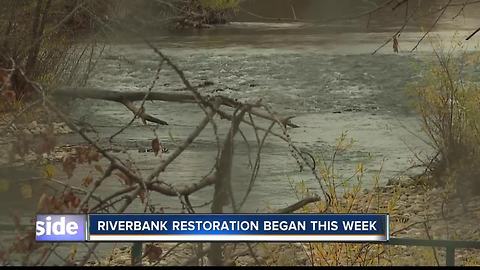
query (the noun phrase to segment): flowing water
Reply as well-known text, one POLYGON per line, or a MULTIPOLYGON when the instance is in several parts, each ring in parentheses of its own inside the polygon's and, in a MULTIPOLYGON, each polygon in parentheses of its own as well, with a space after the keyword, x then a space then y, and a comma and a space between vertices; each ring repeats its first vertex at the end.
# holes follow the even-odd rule
MULTIPOLYGON (((200 90, 206 94, 220 94, 244 100, 262 99, 281 115, 295 115, 293 122, 301 127, 289 130, 292 140, 299 148, 330 161, 338 137, 345 131, 356 143, 344 153, 337 156, 335 166, 341 176, 347 177, 353 174, 358 163, 364 163, 367 170, 364 177, 366 188, 371 187, 375 176, 380 174, 380 182, 384 184, 389 179, 402 174, 412 165, 413 153, 428 154, 432 152, 422 140, 421 125, 405 89, 409 84, 422 78, 420 71, 431 58, 431 46, 427 40, 413 53, 408 52, 423 34, 414 29, 401 35, 399 54, 392 53, 391 43, 376 54, 371 53, 392 34, 392 25, 387 24, 373 32, 362 30, 349 24, 326 25, 306 23, 237 22, 229 25, 205 30, 155 34, 150 37, 154 44, 163 50, 184 72, 193 85, 209 81, 213 84, 200 90)), ((171 136, 178 142, 187 137, 203 117, 203 113, 196 105, 159 102, 146 102, 146 111, 170 124, 162 127, 146 126, 139 121, 114 139, 115 145, 126 147, 127 151, 118 155, 132 160, 145 177, 161 160, 151 152, 143 153, 138 150, 149 146, 155 131, 161 142, 169 149, 175 149, 171 136)), ((292 187, 302 179, 312 191, 319 192, 319 185, 309 172, 301 172, 284 142, 271 137, 263 148, 260 173, 243 211, 254 212, 284 207, 296 201, 292 187)), ((131 39, 109 44, 97 67, 94 75, 89 82, 92 86, 121 91, 146 91, 152 82, 160 61, 151 49, 140 41, 131 39)), ((217 152, 213 129, 210 125, 195 141, 161 176, 161 180, 177 185, 193 183, 209 172, 214 163, 217 152)), ((99 132, 98 136, 104 140, 131 120, 132 115, 123 105, 104 101, 79 100, 71 104, 72 115, 92 124, 99 132)), ((6 237, 11 231, 9 214, 13 211, 20 213, 23 221, 27 223, 35 210, 37 197, 47 188, 38 182, 17 181, 0 199, 3 205, 0 214, 6 237), (34 186, 32 200, 18 199, 26 182, 34 186)), ((232 182, 236 201, 241 200, 250 182, 249 153, 254 159, 256 147, 255 135, 249 127, 243 126, 248 143, 237 135, 232 182)), ((154 91, 174 91, 183 87, 175 73, 164 66, 154 91)), ((178 199, 152 195, 152 203, 168 212, 180 212, 178 199)), ((200 205, 212 199, 212 188, 207 188, 190 197, 192 205, 200 205)), ((101 187, 100 194, 108 194, 122 186, 113 179, 101 187)), ((228 132, 229 124, 217 118, 218 132, 221 138, 228 132)), ((446 26, 434 35, 450 39, 454 32, 446 26)), ((25 178, 26 169, 14 174, 10 169, 3 178, 25 178)), ((82 177, 88 174, 88 170, 80 170, 78 177, 70 179, 69 183, 80 183, 82 177)), ((130 207, 129 212, 140 212, 144 210, 140 203, 130 207)), ((73 135, 62 139, 72 144, 81 141, 73 135)), ((209 211, 207 206, 197 210, 201 212, 209 211)), ((263 126, 269 125, 264 121, 258 121, 263 126)), ((460 31, 459 36, 468 34, 460 31)))
MULTIPOLYGON (((350 149, 336 157, 336 167, 339 174, 345 177, 353 174, 358 163, 364 163, 367 170, 364 179, 366 188, 373 184, 373 177, 379 174, 381 183, 402 173, 411 166, 414 153, 428 154, 430 149, 424 144, 419 121, 407 92, 408 86, 423 76, 419 73, 429 59, 429 44, 424 45, 415 53, 393 54, 390 47, 375 55, 371 54, 385 38, 385 33, 336 33, 320 26, 295 23, 234 23, 227 26, 200 32, 153 37, 154 42, 184 70, 187 78, 195 85, 210 82, 214 84, 200 91, 210 95, 220 94, 243 100, 261 99, 282 115, 295 115, 293 122, 301 127, 289 130, 293 141, 303 150, 330 161, 337 140, 345 131, 356 142, 350 149)), ((309 172, 300 172, 285 143, 272 137, 263 148, 260 175, 243 211, 264 211, 267 206, 278 208, 293 202, 296 198, 292 191, 292 184, 304 179, 312 191, 319 191, 319 186, 309 172)), ((111 45, 98 67, 98 71, 90 82, 92 86, 123 91, 146 91, 154 78, 160 60, 143 42, 111 45)), ((192 184, 210 171, 217 153, 213 129, 210 125, 195 142, 162 176, 165 181, 176 184, 192 184)), ((171 140, 170 134, 178 141, 187 137, 203 117, 203 112, 196 105, 159 102, 146 102, 146 111, 171 124, 155 129, 161 142, 171 149, 175 147, 171 140)), ((122 105, 109 102, 87 100, 77 102, 75 114, 98 128, 101 134, 113 134, 133 117, 122 105)), ((149 145, 154 135, 151 127, 145 126, 139 121, 115 139, 116 144, 129 146, 128 153, 145 176, 160 161, 151 153, 138 153, 138 149, 149 145)), ((255 136, 249 127, 244 127, 248 145, 238 135, 232 180, 237 201, 243 196, 250 180, 249 147, 255 157, 255 136)), ((166 68, 160 72, 160 79, 154 91, 174 91, 184 86, 173 71, 166 68)), ((212 191, 208 189, 192 196, 192 204, 197 205, 210 200, 212 191)), ((419 33, 405 33, 401 44, 406 48, 414 46, 419 33)), ((220 135, 225 135, 229 127, 228 122, 217 120, 220 135)), ((171 198, 172 202, 178 205, 177 198, 171 198)))

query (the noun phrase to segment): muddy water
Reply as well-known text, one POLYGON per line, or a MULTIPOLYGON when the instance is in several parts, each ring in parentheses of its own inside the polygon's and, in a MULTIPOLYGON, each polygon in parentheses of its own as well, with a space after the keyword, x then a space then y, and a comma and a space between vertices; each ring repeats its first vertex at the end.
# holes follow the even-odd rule
MULTIPOLYGON (((373 177, 379 174, 381 183, 402 173, 412 165, 413 152, 427 155, 431 150, 422 142, 419 122, 405 90, 409 83, 421 79, 420 69, 432 58, 430 44, 421 45, 416 53, 407 53, 422 34, 414 31, 403 34, 400 45, 401 54, 392 54, 390 45, 375 55, 370 55, 393 30, 389 27, 374 33, 353 31, 349 26, 341 25, 327 27, 302 23, 247 23, 243 22, 208 30, 151 36, 152 40, 181 67, 193 85, 208 81, 214 84, 201 90, 205 94, 221 94, 244 100, 262 99, 280 114, 297 116, 292 120, 301 127, 289 130, 294 144, 318 157, 330 159, 337 139, 344 132, 357 142, 347 151, 336 157, 336 167, 340 176, 350 176, 358 163, 364 163, 367 170, 365 174, 365 188, 373 184, 373 177)), ((138 122, 115 139, 114 144, 128 149, 119 156, 133 161, 143 175, 148 175, 161 159, 150 153, 143 153, 138 150, 148 147, 155 131, 162 143, 172 150, 175 146, 170 137, 180 141, 188 136, 204 115, 197 106, 159 102, 146 102, 146 108, 149 113, 168 122, 169 126, 145 126, 138 122)), ((260 174, 243 211, 254 212, 286 206, 297 200, 291 186, 303 179, 311 190, 319 192, 318 185, 310 173, 299 170, 285 143, 272 137, 263 148, 260 174)), ((110 44, 98 65, 90 84, 97 87, 129 91, 145 91, 151 83, 158 65, 158 57, 141 42, 130 40, 110 44)), ((195 182, 210 171, 217 153, 213 130, 210 125, 182 155, 162 174, 161 179, 169 183, 180 185, 195 182)), ((122 105, 104 101, 78 100, 71 105, 73 117, 91 123, 99 132, 99 137, 104 143, 109 136, 129 122, 132 116, 122 105)), ((255 153, 255 134, 247 127, 243 126, 249 147, 241 138, 237 138, 232 181, 237 202, 242 198, 250 179, 249 150, 255 153)), ((19 181, 10 192, 1 198, 4 207, 1 212, 6 237, 11 231, 8 215, 12 210, 19 212, 27 224, 35 209, 36 199, 46 188, 40 183, 29 181, 34 187, 31 201, 19 200, 24 182, 19 181)), ((171 70, 163 69, 154 91, 172 91, 184 87, 171 70)), ((168 212, 181 212, 177 199, 153 196, 152 203, 168 212)), ((193 205, 200 205, 211 199, 212 189, 204 189, 190 198, 193 205)), ((121 186, 118 181, 113 180, 105 183, 100 192, 107 195, 121 186)), ((225 135, 229 127, 226 122, 217 118, 219 136, 225 135)), ((144 207, 137 204, 130 207, 129 212, 142 212, 144 207)), ((452 31, 442 31, 435 34, 442 37, 453 37, 452 31)), ((80 142, 79 138, 68 136, 62 139, 70 143, 80 142)), ((80 170, 78 178, 87 174, 87 170, 80 170)), ((198 208, 199 213, 208 211, 208 207, 198 208)), ((80 179, 73 178, 70 183, 80 183, 80 179)), ((259 124, 268 125, 263 120, 259 124)))

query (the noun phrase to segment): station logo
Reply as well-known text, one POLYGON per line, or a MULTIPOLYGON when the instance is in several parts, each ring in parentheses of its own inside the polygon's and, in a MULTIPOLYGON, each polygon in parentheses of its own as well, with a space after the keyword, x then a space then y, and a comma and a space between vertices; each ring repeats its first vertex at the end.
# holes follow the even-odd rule
POLYGON ((43 242, 56 241, 54 242, 82 241, 86 241, 86 216, 82 215, 37 215, 36 224, 36 241, 43 242))

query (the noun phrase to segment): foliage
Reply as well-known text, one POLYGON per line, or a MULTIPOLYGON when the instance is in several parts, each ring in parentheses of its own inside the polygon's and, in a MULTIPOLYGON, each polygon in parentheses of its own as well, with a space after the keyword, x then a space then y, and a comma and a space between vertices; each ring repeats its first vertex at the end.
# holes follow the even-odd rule
MULTIPOLYGON (((402 216, 399 205, 402 189, 398 186, 391 186, 392 192, 385 198, 382 194, 382 189, 379 184, 382 168, 374 174, 371 180, 365 178, 366 169, 363 163, 358 163, 355 170, 350 177, 340 177, 335 166, 336 160, 340 155, 349 151, 354 144, 354 140, 349 139, 344 132, 338 139, 335 149, 331 156, 318 159, 316 163, 319 164, 318 170, 331 198, 331 202, 329 206, 323 201, 307 205, 301 209, 301 213, 388 213, 391 219, 390 230, 394 232, 404 226, 403 222, 399 222, 395 220, 401 220, 402 216), (373 187, 367 191, 364 186, 373 181, 373 187)), ((301 246, 307 258, 306 264, 316 266, 364 266, 393 265, 405 265, 407 261, 398 255, 404 253, 400 248, 384 245, 371 244, 335 243, 306 243, 301 246)), ((291 265, 298 264, 290 257, 284 258, 280 245, 262 244, 262 249, 267 253, 265 264, 270 265, 291 265)), ((421 247, 415 257, 415 262, 408 262, 413 264, 421 262, 430 265, 436 265, 432 250, 421 247)), ((299 199, 310 196, 313 190, 303 180, 293 185, 299 199)), ((291 244, 289 249, 295 249, 295 245, 291 244)))
POLYGON ((447 51, 434 49, 437 62, 431 66, 424 75, 423 80, 412 88, 416 101, 416 105, 422 120, 424 130, 436 152, 434 158, 426 164, 432 180, 430 184, 450 185, 457 192, 467 195, 472 191, 479 192, 478 186, 480 174, 480 105, 480 89, 477 81, 467 75, 478 63, 478 55, 463 51, 457 52, 458 48, 455 46, 447 51))
POLYGON ((186 1, 181 1, 178 8, 179 11, 177 15, 180 17, 177 21, 177 26, 183 28, 189 27, 198 28, 204 27, 208 25, 223 24, 227 23, 228 19, 234 14, 239 4, 239 0, 188 0, 186 1))

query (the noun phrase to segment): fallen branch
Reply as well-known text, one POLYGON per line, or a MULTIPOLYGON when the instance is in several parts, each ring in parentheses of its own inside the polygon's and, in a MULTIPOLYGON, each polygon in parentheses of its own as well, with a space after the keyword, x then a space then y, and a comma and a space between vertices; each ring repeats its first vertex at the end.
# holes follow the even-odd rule
MULTIPOLYGON (((53 90, 51 94, 57 97, 92 99, 112 101, 121 103, 127 107, 128 102, 142 101, 145 97, 145 93, 138 91, 117 91, 98 88, 60 88, 53 90)), ((199 103, 193 94, 187 93, 155 92, 151 92, 146 99, 150 101, 159 101, 183 103, 199 103)), ((220 99, 220 105, 224 105, 232 108, 236 108, 242 105, 244 105, 233 99, 221 96, 217 96, 213 97, 201 97, 205 99, 220 99)), ((269 120, 273 120, 271 116, 263 111, 255 108, 251 108, 251 113, 256 116, 269 120)), ((300 127, 290 122, 292 117, 285 117, 278 120, 283 124, 289 127, 295 128, 300 127)), ((132 112, 137 112, 137 109, 129 108, 132 112)))

